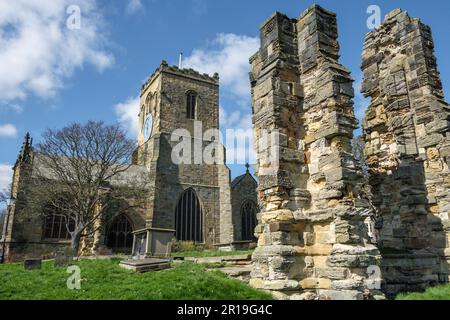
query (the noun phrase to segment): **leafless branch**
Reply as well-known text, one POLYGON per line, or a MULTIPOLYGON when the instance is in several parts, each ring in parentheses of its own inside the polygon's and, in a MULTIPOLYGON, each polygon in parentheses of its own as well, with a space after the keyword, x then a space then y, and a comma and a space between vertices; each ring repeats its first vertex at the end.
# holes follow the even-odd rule
POLYGON ((77 251, 81 235, 90 235, 99 228, 95 226, 97 221, 107 222, 110 218, 125 210, 142 205, 144 201, 147 187, 147 174, 140 169, 135 177, 127 179, 134 169, 131 163, 131 157, 135 147, 134 141, 128 139, 118 124, 106 125, 101 122, 90 121, 83 125, 72 124, 60 130, 54 130, 48 129, 43 135, 42 141, 37 145, 34 156, 34 170, 29 195, 29 206, 45 215, 54 214, 63 216, 66 227, 73 223, 73 230, 69 230, 72 240, 72 248, 77 251))

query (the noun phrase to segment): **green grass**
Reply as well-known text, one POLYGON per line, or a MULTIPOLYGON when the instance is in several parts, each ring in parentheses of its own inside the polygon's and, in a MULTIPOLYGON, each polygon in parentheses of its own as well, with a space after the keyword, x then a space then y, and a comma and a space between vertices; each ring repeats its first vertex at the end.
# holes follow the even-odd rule
POLYGON ((189 299, 193 300, 208 299, 271 299, 271 296, 264 292, 258 291, 237 280, 228 278, 222 273, 218 271, 207 271, 205 266, 186 262, 174 264, 172 269, 155 272, 137 273, 123 269, 118 266, 120 259, 113 259, 109 260, 82 260, 75 263, 81 270, 81 290, 68 290, 66 282, 69 275, 64 268, 54 268, 52 261, 43 262, 42 270, 25 271, 22 264, 10 264, 0 265, 0 300, 15 299, 23 300, 34 299, 42 300, 67 299, 119 300, 124 299, 159 300, 166 300, 189 299))
POLYGON ((191 251, 173 252, 172 255, 174 257, 209 257, 228 256, 243 255, 248 254, 252 254, 254 250, 246 250, 228 251, 206 250, 204 251, 191 251))
POLYGON ((448 285, 444 285, 428 288, 425 292, 419 293, 401 293, 397 295, 396 300, 450 300, 450 284, 446 284, 448 285))

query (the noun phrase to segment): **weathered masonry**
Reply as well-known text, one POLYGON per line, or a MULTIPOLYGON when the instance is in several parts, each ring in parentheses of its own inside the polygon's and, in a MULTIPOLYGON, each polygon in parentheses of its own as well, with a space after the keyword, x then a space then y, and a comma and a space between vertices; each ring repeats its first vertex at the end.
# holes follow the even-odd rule
MULTIPOLYGON (((233 243, 233 231, 231 207, 230 173, 222 158, 215 164, 208 164, 203 161, 203 150, 214 142, 205 137, 205 132, 209 129, 219 129, 219 75, 210 76, 188 69, 181 69, 168 65, 164 60, 157 70, 151 75, 141 91, 141 108, 139 116, 140 129, 138 140, 138 147, 135 153, 135 161, 139 164, 145 164, 149 169, 152 187, 149 196, 149 208, 146 219, 148 227, 173 228, 177 230, 176 236, 179 241, 194 241, 209 246, 220 243, 233 243), (178 163, 173 162, 174 149, 181 141, 187 141, 191 147, 190 161, 178 163)), ((218 150, 224 146, 216 145, 217 157, 222 157, 218 150)))
POLYGON ((352 99, 354 95, 349 70, 339 63, 339 50, 336 15, 314 4, 296 19, 292 19, 280 13, 273 14, 261 27, 261 48, 250 60, 252 67, 251 74, 255 144, 258 162, 256 169, 259 180, 259 196, 262 207, 260 217, 262 222, 257 228, 258 246, 253 256, 252 286, 273 291, 277 298, 304 299, 362 299, 366 297, 382 298, 383 294, 371 288, 377 288, 377 281, 367 276, 380 265, 380 253, 369 237, 365 220, 373 214, 368 199, 364 196, 362 174, 355 162, 351 145, 354 130, 357 126, 352 99), (268 130, 274 137, 278 131, 278 143, 265 135, 263 130, 268 130))
POLYGON ((373 199, 377 215, 378 244, 383 256, 383 273, 386 293, 392 295, 401 290, 415 290, 449 280, 448 264, 450 257, 449 241, 450 183, 450 108, 445 101, 433 51, 434 47, 430 28, 416 19, 409 17, 407 12, 397 9, 386 16, 385 21, 376 31, 367 34, 364 46, 362 68, 364 75, 362 90, 365 96, 371 98, 371 103, 367 110, 363 126, 373 199))

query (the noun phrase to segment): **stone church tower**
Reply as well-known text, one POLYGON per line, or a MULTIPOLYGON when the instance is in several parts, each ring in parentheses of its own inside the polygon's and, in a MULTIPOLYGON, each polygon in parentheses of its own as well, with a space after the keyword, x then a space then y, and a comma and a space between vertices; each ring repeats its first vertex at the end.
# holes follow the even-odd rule
POLYGON ((217 73, 212 77, 205 74, 201 74, 191 69, 181 69, 168 65, 164 60, 160 66, 142 87, 140 103, 138 146, 134 155, 135 164, 145 164, 149 169, 151 182, 147 218, 147 227, 176 229, 176 240, 190 240, 210 246, 216 244, 231 244, 234 238, 231 213, 230 172, 224 162, 224 148, 207 133, 219 129, 219 77, 217 73), (203 158, 203 152, 210 149, 215 161, 210 163, 203 158), (172 159, 175 154, 183 158, 180 164, 172 159), (182 151, 178 150, 181 143, 188 148, 182 151))

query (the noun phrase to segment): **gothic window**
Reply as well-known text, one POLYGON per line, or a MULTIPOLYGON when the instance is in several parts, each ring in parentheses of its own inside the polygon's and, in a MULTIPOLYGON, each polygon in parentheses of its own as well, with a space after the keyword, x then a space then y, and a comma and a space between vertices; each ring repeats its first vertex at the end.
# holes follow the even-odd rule
POLYGON ((195 92, 189 91, 186 95, 186 117, 189 119, 195 119, 196 114, 197 100, 197 95, 195 92))
POLYGON ((49 213, 45 215, 44 234, 44 238, 49 239, 69 240, 70 236, 69 231, 73 231, 75 227, 74 219, 70 219, 69 224, 69 230, 67 228, 66 223, 66 216, 53 213, 49 213))
POLYGON ((202 228, 203 224, 203 214, 201 205, 195 193, 192 189, 187 189, 182 195, 178 202, 176 209, 175 215, 175 219, 176 239, 180 241, 186 241, 203 242, 203 232, 202 228))
POLYGON ((133 243, 132 227, 129 219, 123 214, 116 217, 112 222, 108 228, 107 233, 107 246, 113 249, 118 249, 131 248, 133 243))
POLYGON ((256 213, 256 206, 254 202, 252 201, 245 201, 241 208, 241 232, 242 240, 255 240, 254 234, 254 230, 257 224, 256 213))

